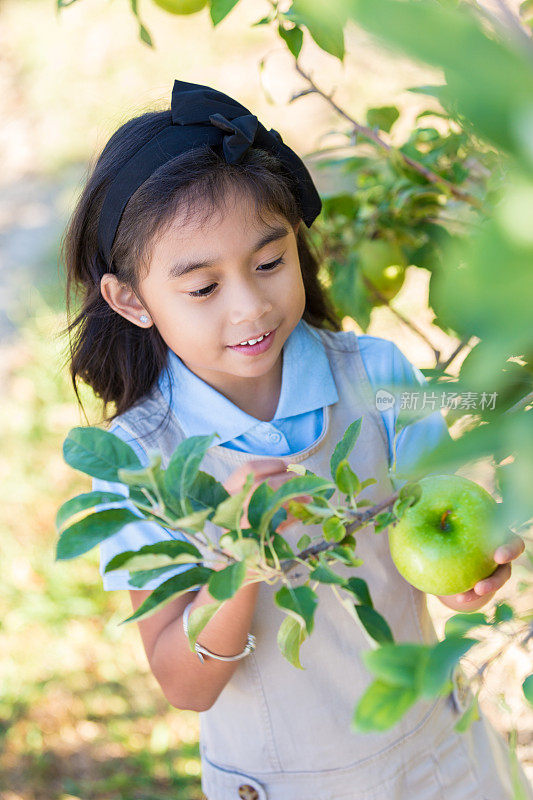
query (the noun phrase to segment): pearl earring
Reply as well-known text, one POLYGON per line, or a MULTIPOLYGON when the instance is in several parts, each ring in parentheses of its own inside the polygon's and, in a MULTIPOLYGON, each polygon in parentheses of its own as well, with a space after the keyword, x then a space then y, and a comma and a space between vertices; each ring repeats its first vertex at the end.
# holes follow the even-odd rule
POLYGON ((149 320, 148 316, 147 316, 143 314, 143 315, 140 316, 140 321, 145 324, 149 322, 149 320))

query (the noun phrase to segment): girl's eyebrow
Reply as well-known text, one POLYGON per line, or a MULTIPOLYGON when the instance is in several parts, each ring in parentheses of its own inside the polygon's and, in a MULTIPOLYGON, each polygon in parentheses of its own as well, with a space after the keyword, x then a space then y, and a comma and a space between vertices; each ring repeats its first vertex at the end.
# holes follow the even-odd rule
MULTIPOLYGON (((214 266, 219 259, 211 259, 198 262, 180 262, 172 266, 169 271, 167 277, 168 280, 177 278, 196 269, 200 269, 214 266)), ((252 249, 252 253, 257 252, 268 244, 279 240, 287 236, 289 232, 284 226, 279 225, 268 230, 256 243, 252 249)))

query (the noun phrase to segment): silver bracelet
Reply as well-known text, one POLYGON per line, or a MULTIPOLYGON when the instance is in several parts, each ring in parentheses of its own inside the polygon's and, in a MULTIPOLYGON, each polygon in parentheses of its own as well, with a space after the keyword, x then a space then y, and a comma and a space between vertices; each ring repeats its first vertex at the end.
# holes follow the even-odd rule
MULTIPOLYGON (((227 656, 217 655, 201 645, 197 642, 195 642, 194 648, 201 662, 204 664, 205 660, 202 654, 205 654, 213 658, 225 661, 232 661, 241 659, 251 653, 255 650, 256 642, 255 636, 251 634, 248 634, 247 644, 241 653, 233 656, 227 656)), ((186 607, 183 613, 183 628, 188 639, 188 619, 190 607, 194 601, 191 601, 186 607)))

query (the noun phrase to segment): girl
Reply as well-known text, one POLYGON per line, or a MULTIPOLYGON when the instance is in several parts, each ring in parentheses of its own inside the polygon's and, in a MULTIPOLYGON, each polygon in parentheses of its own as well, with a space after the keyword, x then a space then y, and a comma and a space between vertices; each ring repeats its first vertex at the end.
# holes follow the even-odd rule
MULTIPOLYGON (((210 87, 175 80, 170 111, 148 112, 125 123, 110 139, 96 163, 76 207, 64 241, 69 297, 77 286, 82 292, 81 310, 70 324, 73 384, 81 376, 107 404, 115 403, 110 430, 134 447, 145 464, 150 449, 162 452, 164 468, 179 442, 193 435, 218 434, 201 465, 232 493, 241 489, 249 471, 256 480, 247 498, 265 479, 274 490, 291 477, 286 464, 297 463, 328 477, 331 453, 352 420, 363 417, 361 433, 349 461, 360 478, 377 478, 364 492, 374 502, 393 491, 388 470, 398 401, 382 412, 376 409, 375 392, 395 386, 419 387, 424 379, 391 342, 343 331, 318 279, 318 265, 304 235, 320 211, 320 198, 301 159, 238 102, 210 87)), ((185 631, 189 612, 213 600, 204 586, 187 592, 138 624, 148 661, 168 701, 177 708, 200 711, 202 787, 208 800, 380 800, 501 800, 512 797, 505 744, 482 717, 462 736, 452 729, 467 701, 456 688, 451 696, 417 703, 391 731, 361 735, 349 730, 354 706, 371 679, 360 656, 369 643, 326 586, 321 583, 314 631, 301 647, 302 671, 281 656, 275 637, 284 616, 272 599, 280 585, 269 585, 248 569, 246 582, 209 622, 199 638, 204 654, 191 653, 185 631)), ((356 573, 368 581, 375 607, 386 617, 397 640, 432 643, 437 640, 423 594, 405 582, 393 567, 386 537, 362 531, 356 548, 364 563, 356 573)), ((510 561, 523 551, 521 538, 508 552, 497 552, 498 570, 464 595, 441 598, 451 609, 472 610, 484 605, 510 576, 510 561)), ((114 554, 180 535, 150 521, 129 525, 101 545, 101 571, 114 554)), ((447 434, 442 416, 437 412, 402 431, 397 456, 400 467, 447 434)), ((129 589, 135 610, 158 584, 189 567, 185 564, 141 590, 130 587, 126 570, 103 575, 105 589, 129 589)), ((293 548, 303 533, 320 534, 289 515, 281 529, 293 548)), ((93 488, 129 493, 125 486, 94 480, 93 488)), ((208 521, 205 530, 215 540, 222 531, 208 521)), ((307 578, 301 568, 290 580, 296 586, 307 578)), ((336 572, 347 578, 354 570, 340 564, 336 572)), ((206 548, 205 563, 216 569, 226 565, 213 563, 206 548)))

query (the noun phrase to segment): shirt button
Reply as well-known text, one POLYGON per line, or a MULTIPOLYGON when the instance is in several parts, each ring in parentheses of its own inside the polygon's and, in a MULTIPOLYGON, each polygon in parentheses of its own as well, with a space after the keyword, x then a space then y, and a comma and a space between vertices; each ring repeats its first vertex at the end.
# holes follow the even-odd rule
POLYGON ((275 443, 279 443, 281 440, 281 434, 277 432, 269 432, 268 434, 268 438, 271 442, 275 443))
POLYGON ((244 784, 238 787, 238 796, 243 800, 258 800, 259 795, 256 789, 252 786, 248 784, 244 784))

